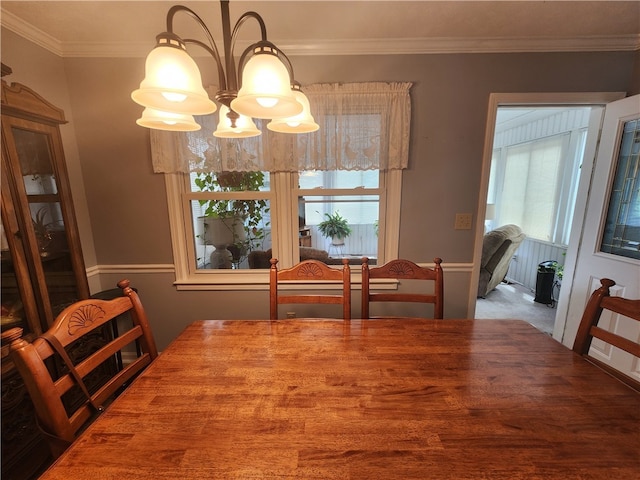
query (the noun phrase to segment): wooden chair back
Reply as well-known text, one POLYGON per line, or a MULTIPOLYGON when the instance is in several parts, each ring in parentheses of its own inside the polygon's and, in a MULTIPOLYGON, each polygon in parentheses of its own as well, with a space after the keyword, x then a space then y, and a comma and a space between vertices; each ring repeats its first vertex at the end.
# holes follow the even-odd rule
POLYGON ((65 308, 56 318, 50 329, 30 343, 22 338, 22 328, 15 328, 2 333, 3 343, 10 342, 10 356, 22 377, 34 405, 38 424, 48 441, 52 453, 55 459, 73 442, 79 432, 85 428, 120 391, 157 357, 157 350, 147 317, 137 293, 131 288, 129 280, 122 280, 118 284, 124 295, 111 300, 93 299, 81 300, 65 308), (112 327, 112 319, 130 318, 130 325, 123 325, 119 321, 116 329, 112 327), (121 362, 123 353, 125 358, 131 357, 131 361, 121 362))
POLYGON ((434 268, 422 267, 409 260, 403 259, 392 260, 379 267, 369 267, 368 258, 364 257, 362 261, 362 319, 375 318, 370 316, 370 302, 408 302, 433 304, 434 312, 433 319, 443 319, 444 290, 443 271, 441 266, 442 260, 434 257, 434 268), (370 279, 422 280, 433 282, 433 293, 408 293, 386 292, 371 292, 370 279))
POLYGON ((593 338, 597 338, 610 345, 618 348, 640 359, 640 344, 637 340, 633 341, 597 325, 604 309, 640 322, 640 299, 633 300, 614 296, 610 296, 610 288, 616 284, 612 279, 604 278, 600 280, 601 286, 592 293, 585 308, 573 346, 573 351, 585 357, 591 362, 636 390, 640 392, 640 382, 634 379, 596 358, 589 352, 593 338))
POLYGON ((274 320, 278 319, 278 305, 285 304, 341 304, 343 308, 343 320, 351 320, 351 283, 349 262, 346 258, 342 260, 342 269, 331 268, 326 264, 317 260, 305 260, 288 269, 278 270, 277 266, 278 260, 272 257, 270 271, 270 318, 274 320), (284 282, 295 282, 324 281, 333 283, 338 282, 342 283, 342 294, 279 294, 279 286, 284 282))

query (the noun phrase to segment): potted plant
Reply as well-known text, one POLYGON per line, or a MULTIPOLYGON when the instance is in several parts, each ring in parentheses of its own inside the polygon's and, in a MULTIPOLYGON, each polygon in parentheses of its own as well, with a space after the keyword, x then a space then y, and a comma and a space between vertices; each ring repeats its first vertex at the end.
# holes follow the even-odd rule
POLYGON ((41 258, 49 255, 48 248, 53 239, 52 232, 52 226, 53 224, 47 221, 48 211, 47 207, 41 207, 36 213, 34 218, 32 218, 32 222, 41 258))
POLYGON ((318 224, 318 228, 322 235, 332 239, 332 245, 344 245, 344 239, 350 235, 352 231, 348 224, 346 219, 340 215, 338 211, 333 214, 325 213, 326 220, 323 221, 318 224))
MULTIPOLYGON (((199 236, 204 243, 216 246, 217 251, 227 249, 232 257, 232 262, 238 265, 245 258, 248 253, 260 244, 265 237, 263 218, 264 214, 267 210, 267 201, 255 199, 232 199, 227 200, 199 200, 200 205, 204 207, 204 216, 199 219, 204 228, 199 236)), ((195 184, 201 191, 216 192, 249 191, 258 191, 264 184, 264 173, 259 171, 235 172, 201 173, 193 180, 195 184)), ((213 268, 229 268, 219 258, 213 268)))

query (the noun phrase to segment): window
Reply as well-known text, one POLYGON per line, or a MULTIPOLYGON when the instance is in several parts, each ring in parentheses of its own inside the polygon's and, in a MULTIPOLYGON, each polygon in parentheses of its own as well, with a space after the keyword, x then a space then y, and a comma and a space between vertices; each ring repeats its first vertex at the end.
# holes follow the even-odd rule
POLYGON ((334 258, 346 256, 359 258, 366 256, 373 260, 377 259, 378 245, 378 237, 376 228, 379 223, 380 209, 380 176, 377 170, 357 171, 302 172, 299 177, 298 197, 302 215, 300 221, 308 230, 310 237, 309 247, 326 250, 334 258), (335 215, 345 219, 350 232, 344 237, 325 236, 318 225, 335 215), (318 195, 320 189, 323 195, 318 195))
POLYGON ((604 232, 600 249, 603 252, 640 260, 640 120, 632 120, 624 124, 617 165, 610 196, 604 232))
POLYGON ((526 233, 530 237, 545 241, 552 241, 554 233, 555 207, 560 185, 561 163, 568 135, 560 135, 555 137, 506 148, 505 168, 500 215, 501 220, 505 223, 513 223, 519 225, 526 233))
MULTIPOLYGON (((374 172, 379 185, 374 188, 362 186, 339 188, 298 188, 297 182, 309 176, 307 171, 301 175, 285 172, 265 174, 267 180, 260 190, 200 192, 194 181, 198 174, 167 174, 167 188, 172 208, 170 214, 176 269, 176 284, 196 286, 266 283, 266 276, 255 276, 266 270, 249 268, 249 252, 271 250, 283 266, 292 265, 300 259, 300 229, 309 228, 313 248, 326 251, 338 264, 341 256, 360 258, 363 254, 379 261, 397 256, 398 241, 401 170, 391 172, 374 172), (337 212, 346 218, 353 232, 342 247, 331 246, 331 240, 320 236, 317 226, 326 213, 337 212), (235 204, 255 204, 259 222, 249 227, 249 222, 240 222, 233 216, 218 220, 206 219, 205 214, 208 208, 220 211, 233 211, 235 204), (217 254, 214 246, 220 236, 224 237, 217 254), (304 212, 304 225, 300 224, 300 212, 304 212), (273 189, 274 183, 281 188, 273 189)), ((326 178, 340 178, 345 172, 315 172, 326 178)))
POLYGON ((488 196, 488 202, 496 205, 495 217, 492 221, 492 226, 514 223, 521 227, 528 238, 559 245, 568 244, 582 159, 584 152, 589 114, 589 108, 568 109, 566 113, 553 108, 541 109, 538 116, 528 123, 520 124, 501 131, 495 137, 488 196))
POLYGON ((217 114, 196 118, 203 127, 200 132, 174 133, 152 131, 152 153, 155 171, 165 173, 178 289, 246 288, 269 282, 266 273, 270 256, 278 258, 280 267, 288 267, 319 252, 325 255, 321 260, 331 264, 341 264, 341 257, 359 258, 366 255, 375 262, 397 257, 402 170, 408 163, 408 137, 410 113, 409 84, 349 84, 310 86, 304 91, 319 111, 311 110, 321 127, 319 132, 295 136, 273 133, 263 128, 261 137, 239 140, 215 139, 210 134, 215 125, 217 114), (322 221, 335 214, 345 218, 350 231, 342 243, 323 235, 320 226, 322 221), (400 96, 393 102, 387 99, 390 95, 400 96))

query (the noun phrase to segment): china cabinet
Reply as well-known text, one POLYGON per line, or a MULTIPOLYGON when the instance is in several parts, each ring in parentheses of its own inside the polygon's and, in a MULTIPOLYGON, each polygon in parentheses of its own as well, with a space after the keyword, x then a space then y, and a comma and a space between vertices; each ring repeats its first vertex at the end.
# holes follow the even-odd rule
MULTIPOLYGON (((76 300, 89 297, 89 289, 74 212, 59 126, 66 123, 64 112, 24 85, 14 83, 8 84, 3 78, 1 104, 2 132, 1 195, 1 285, 2 331, 18 326, 23 327, 26 338, 32 339, 48 327, 63 308, 76 300)), ((30 400, 20 378, 8 357, 8 347, 2 346, 2 479, 30 478, 48 462, 48 450, 36 425, 30 400)))

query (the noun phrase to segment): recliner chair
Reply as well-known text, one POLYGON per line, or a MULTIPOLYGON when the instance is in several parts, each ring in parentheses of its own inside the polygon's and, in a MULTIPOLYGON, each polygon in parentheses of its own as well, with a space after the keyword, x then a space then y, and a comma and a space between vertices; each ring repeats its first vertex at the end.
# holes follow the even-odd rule
POLYGON ((518 225, 508 224, 495 229, 485 234, 483 240, 483 244, 478 291, 477 296, 483 298, 499 284, 503 281, 508 271, 510 262, 519 246, 526 236, 518 225))

